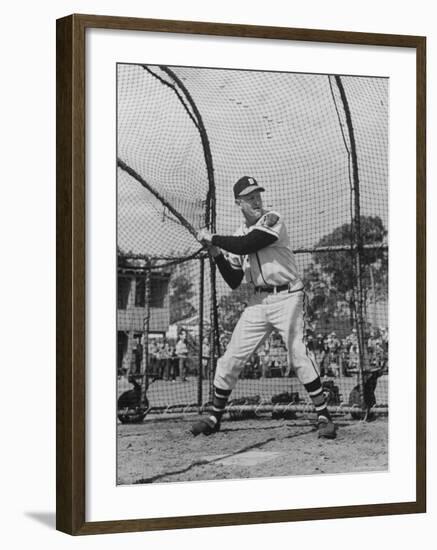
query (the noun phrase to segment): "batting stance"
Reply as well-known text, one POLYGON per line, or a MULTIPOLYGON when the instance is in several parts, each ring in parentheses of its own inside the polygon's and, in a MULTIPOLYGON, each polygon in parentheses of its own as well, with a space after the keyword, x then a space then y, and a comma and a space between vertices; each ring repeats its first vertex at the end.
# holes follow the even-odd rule
POLYGON ((209 435, 218 431, 227 401, 247 360, 275 328, 280 333, 288 351, 289 361, 311 398, 318 416, 318 436, 330 439, 336 438, 336 428, 330 416, 314 356, 307 348, 305 342, 304 309, 304 287, 299 275, 286 228, 278 212, 264 210, 261 194, 264 190, 254 178, 245 176, 238 180, 233 188, 235 201, 242 213, 244 221, 233 236, 222 236, 203 230, 198 233, 198 240, 209 249, 223 278, 232 289, 238 288, 243 279, 255 288, 252 298, 238 321, 224 355, 218 359, 214 382, 213 411, 211 415, 202 418, 192 425, 191 433, 209 435))

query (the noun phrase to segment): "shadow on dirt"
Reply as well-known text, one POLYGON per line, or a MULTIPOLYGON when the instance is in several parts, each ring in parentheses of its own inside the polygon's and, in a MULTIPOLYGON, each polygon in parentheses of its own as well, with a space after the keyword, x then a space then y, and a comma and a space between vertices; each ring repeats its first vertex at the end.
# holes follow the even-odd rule
MULTIPOLYGON (((167 472, 146 478, 138 479, 132 484, 140 484, 153 483, 160 480, 165 479, 171 476, 183 474, 188 472, 198 467, 205 466, 219 462, 225 459, 249 452, 261 448, 277 439, 276 437, 271 437, 265 440, 242 448, 234 452, 219 456, 215 458, 207 460, 198 460, 183 468, 169 472, 167 472)), ((288 435, 281 438, 283 440, 292 439, 315 431, 314 427, 288 435)), ((226 429, 219 432, 224 433, 234 431, 236 430, 226 429)), ((260 428, 244 428, 242 430, 249 430, 253 429, 260 430, 260 428)), ((262 429, 272 429, 271 427, 269 428, 261 428, 262 429)))

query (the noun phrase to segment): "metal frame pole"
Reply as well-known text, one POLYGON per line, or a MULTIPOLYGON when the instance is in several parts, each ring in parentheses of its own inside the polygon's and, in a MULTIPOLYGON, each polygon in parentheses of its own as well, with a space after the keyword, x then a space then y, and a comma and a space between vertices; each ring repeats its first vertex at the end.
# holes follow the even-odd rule
POLYGON ((352 223, 353 245, 353 250, 355 262, 356 282, 355 297, 354 302, 356 317, 359 354, 358 359, 359 382, 360 399, 364 405, 364 377, 363 372, 366 359, 365 354, 364 331, 363 306, 362 271, 361 259, 363 251, 360 218, 360 193, 358 163, 355 138, 350 109, 342 81, 340 76, 336 75, 335 78, 339 91, 343 105, 350 141, 350 149, 352 168, 352 194, 354 211, 352 223))
POLYGON ((141 389, 141 403, 144 403, 149 383, 149 341, 150 319, 151 310, 150 306, 151 288, 151 270, 149 265, 147 262, 144 269, 145 273, 145 305, 143 329, 143 377, 141 389))
POLYGON ((199 301, 199 325, 198 330, 199 352, 198 356, 199 358, 198 381, 198 388, 197 399, 199 407, 202 405, 203 393, 203 319, 204 297, 204 268, 205 258, 202 256, 200 259, 200 269, 199 294, 200 292, 199 301))

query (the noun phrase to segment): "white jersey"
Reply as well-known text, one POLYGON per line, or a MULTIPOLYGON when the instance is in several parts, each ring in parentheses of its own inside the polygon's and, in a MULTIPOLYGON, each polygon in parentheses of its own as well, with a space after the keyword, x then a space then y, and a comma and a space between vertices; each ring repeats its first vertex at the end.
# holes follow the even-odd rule
POLYGON ((254 225, 248 227, 244 221, 233 235, 238 236, 245 235, 255 229, 264 231, 277 237, 276 241, 255 253, 242 256, 230 253, 225 253, 230 264, 234 269, 243 270, 246 282, 258 287, 281 286, 287 284, 298 287, 301 283, 295 259, 286 228, 279 213, 272 211, 264 213, 254 225))

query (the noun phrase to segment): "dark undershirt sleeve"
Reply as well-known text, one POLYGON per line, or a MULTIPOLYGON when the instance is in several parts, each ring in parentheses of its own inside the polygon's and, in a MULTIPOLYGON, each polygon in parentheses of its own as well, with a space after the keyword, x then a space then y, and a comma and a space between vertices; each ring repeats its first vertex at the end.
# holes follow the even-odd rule
POLYGON ((226 283, 233 289, 237 288, 240 284, 243 278, 243 271, 241 270, 233 269, 229 263, 223 255, 222 253, 214 258, 215 262, 218 267, 221 274, 226 283))
POLYGON ((271 244, 277 240, 277 236, 271 234, 261 230, 254 229, 253 231, 243 236, 229 236, 213 235, 212 240, 212 244, 232 253, 239 255, 244 255, 254 253, 271 244))

